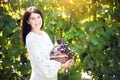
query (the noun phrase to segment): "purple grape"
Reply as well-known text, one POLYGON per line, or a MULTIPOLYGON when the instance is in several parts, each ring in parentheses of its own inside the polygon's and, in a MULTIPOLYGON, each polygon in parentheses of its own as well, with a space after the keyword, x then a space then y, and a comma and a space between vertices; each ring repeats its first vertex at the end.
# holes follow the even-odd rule
MULTIPOLYGON (((59 46, 55 48, 57 51, 60 51, 61 53, 65 53, 66 55, 68 55, 69 59, 70 57, 74 56, 74 52, 68 47, 68 44, 62 44, 59 46)), ((54 51, 53 51, 54 52, 54 51)), ((54 53, 53 54, 54 54, 54 53)))

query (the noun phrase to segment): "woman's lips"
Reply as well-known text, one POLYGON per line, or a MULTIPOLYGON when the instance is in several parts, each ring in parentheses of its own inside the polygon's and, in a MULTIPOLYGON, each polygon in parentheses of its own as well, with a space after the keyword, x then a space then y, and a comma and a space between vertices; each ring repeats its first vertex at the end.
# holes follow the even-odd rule
POLYGON ((35 26, 40 26, 42 24, 35 24, 35 26))

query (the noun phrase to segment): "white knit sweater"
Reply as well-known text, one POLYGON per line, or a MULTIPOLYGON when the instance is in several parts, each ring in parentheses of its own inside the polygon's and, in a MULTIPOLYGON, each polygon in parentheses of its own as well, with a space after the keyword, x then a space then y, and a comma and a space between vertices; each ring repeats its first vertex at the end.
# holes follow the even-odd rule
POLYGON ((33 32, 29 32, 26 38, 26 46, 30 57, 30 61, 32 69, 32 71, 31 75, 30 80, 57 80, 57 76, 58 70, 59 70, 61 66, 60 62, 58 62, 54 60, 50 60, 50 51, 52 50, 53 46, 53 45, 48 35, 44 31, 40 32, 43 34, 40 35, 33 32))

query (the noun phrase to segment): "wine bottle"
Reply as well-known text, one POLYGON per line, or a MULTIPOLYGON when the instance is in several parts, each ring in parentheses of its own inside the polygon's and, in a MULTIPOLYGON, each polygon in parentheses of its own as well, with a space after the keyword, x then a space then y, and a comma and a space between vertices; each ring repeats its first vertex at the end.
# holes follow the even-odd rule
POLYGON ((55 35, 54 38, 54 47, 57 47, 59 45, 57 41, 57 37, 55 35))

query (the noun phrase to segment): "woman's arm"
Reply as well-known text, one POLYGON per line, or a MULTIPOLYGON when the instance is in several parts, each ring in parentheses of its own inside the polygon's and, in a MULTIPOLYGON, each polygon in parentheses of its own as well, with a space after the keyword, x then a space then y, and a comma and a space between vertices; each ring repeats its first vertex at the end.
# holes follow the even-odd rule
POLYGON ((26 41, 26 45, 28 52, 30 56, 30 61, 32 66, 32 70, 33 69, 40 75, 50 78, 55 77, 57 75, 58 71, 61 67, 61 63, 54 60, 51 60, 45 57, 47 56, 43 55, 47 53, 43 53, 43 52, 40 45, 38 44, 35 38, 27 38, 26 41))

